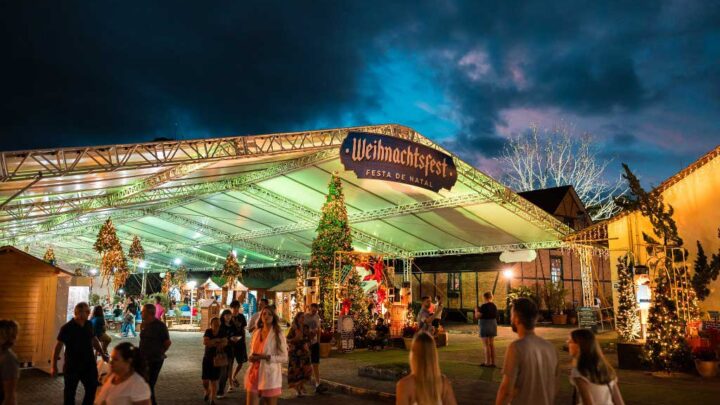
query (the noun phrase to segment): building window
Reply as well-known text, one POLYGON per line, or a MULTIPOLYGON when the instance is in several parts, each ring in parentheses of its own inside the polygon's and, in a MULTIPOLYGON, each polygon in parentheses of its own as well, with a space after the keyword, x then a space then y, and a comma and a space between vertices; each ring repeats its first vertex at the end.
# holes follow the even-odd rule
POLYGON ((562 257, 560 256, 551 256, 550 261, 550 270, 551 282, 555 283, 562 282, 563 278, 562 257))
POLYGON ((458 297, 460 292, 461 286, 460 277, 460 273, 448 273, 448 297, 458 297))

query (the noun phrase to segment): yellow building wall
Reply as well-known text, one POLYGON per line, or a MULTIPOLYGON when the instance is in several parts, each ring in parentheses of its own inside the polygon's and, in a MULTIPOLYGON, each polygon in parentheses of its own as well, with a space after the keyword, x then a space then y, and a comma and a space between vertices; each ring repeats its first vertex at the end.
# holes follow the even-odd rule
MULTIPOLYGON (((707 255, 718 252, 720 248, 720 157, 717 157, 662 192, 665 203, 675 208, 673 217, 676 222, 679 234, 689 254, 687 261, 691 273, 697 252, 696 241, 700 241, 707 255)), ((652 234, 652 228, 648 220, 636 212, 609 223, 608 228, 612 280, 617 281, 616 261, 629 250, 634 252, 640 263, 645 263, 646 255, 643 248, 642 232, 652 234)), ((720 278, 710 284, 711 295, 700 304, 702 310, 720 310, 720 278)), ((618 302, 613 289, 614 302, 618 302)))

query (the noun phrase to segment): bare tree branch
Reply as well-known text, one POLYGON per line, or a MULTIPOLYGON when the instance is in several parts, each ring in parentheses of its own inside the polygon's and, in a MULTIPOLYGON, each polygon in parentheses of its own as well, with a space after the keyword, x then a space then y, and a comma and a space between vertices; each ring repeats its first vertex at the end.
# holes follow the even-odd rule
POLYGON ((614 203, 614 197, 623 194, 627 189, 620 175, 614 182, 606 180, 605 171, 612 160, 600 158, 598 150, 595 145, 592 135, 573 136, 570 126, 562 125, 552 130, 540 131, 536 125, 532 125, 526 133, 511 138, 498 159, 505 170, 503 177, 507 185, 518 192, 567 185, 572 185, 580 198, 586 206, 593 220, 606 219, 620 210, 614 203))

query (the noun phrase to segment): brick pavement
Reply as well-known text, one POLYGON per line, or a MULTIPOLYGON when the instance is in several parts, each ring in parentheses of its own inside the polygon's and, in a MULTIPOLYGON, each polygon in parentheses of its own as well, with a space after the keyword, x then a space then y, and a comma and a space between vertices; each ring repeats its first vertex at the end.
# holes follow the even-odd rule
MULTIPOLYGON (((168 357, 162 370, 156 388, 157 399, 160 404, 195 405, 204 403, 201 379, 201 360, 203 352, 202 335, 197 332, 171 332, 171 338, 173 344, 168 353, 168 357)), ((49 405, 62 404, 63 381, 62 377, 52 378, 39 370, 22 370, 18 389, 19 405, 36 404, 49 405)), ((280 403, 324 405, 337 404, 371 404, 382 403, 379 399, 356 397, 334 392, 300 398, 295 397, 294 391, 284 387, 280 403)), ((219 400, 217 404, 245 404, 245 392, 234 392, 219 400)), ((123 340, 127 340, 137 344, 139 339, 135 338, 123 339, 113 337, 113 345, 123 340)), ((83 389, 81 384, 78 389, 77 404, 81 402, 83 389)))

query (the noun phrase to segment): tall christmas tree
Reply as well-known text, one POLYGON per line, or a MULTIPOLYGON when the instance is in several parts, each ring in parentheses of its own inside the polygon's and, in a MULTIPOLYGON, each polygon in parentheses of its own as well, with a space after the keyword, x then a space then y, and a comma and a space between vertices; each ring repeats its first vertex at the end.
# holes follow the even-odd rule
POLYGON ((671 372, 685 369, 691 360, 690 351, 685 340, 685 324, 678 318, 677 302, 671 298, 671 285, 668 277, 658 277, 654 291, 652 305, 649 312, 647 338, 644 349, 645 359, 651 366, 653 370, 671 372))
POLYGON ((103 282, 109 281, 110 277, 114 277, 113 285, 116 290, 123 286, 129 275, 126 258, 121 245, 114 226, 111 219, 109 217, 99 231, 94 248, 101 256, 100 273, 103 278, 103 282))
POLYGON ((295 301, 296 305, 293 309, 293 314, 292 312, 293 319, 296 314, 300 312, 305 311, 304 304, 305 300, 304 293, 305 275, 305 271, 301 264, 296 267, 296 276, 295 297, 295 301))
POLYGON ((625 256, 619 258, 617 266, 618 288, 618 311, 616 319, 616 329, 621 340, 627 342, 637 339, 640 335, 641 328, 633 279, 633 262, 625 256))
POLYGON ((348 221, 341 181, 339 177, 333 175, 330 180, 328 193, 325 204, 322 208, 322 214, 317 230, 317 235, 312 244, 311 257, 308 267, 310 271, 317 275, 319 279, 319 300, 321 317, 326 327, 331 325, 333 314, 333 283, 334 254, 338 251, 350 251, 352 247, 351 234, 348 221))
POLYGON ((230 285, 234 285, 235 281, 241 279, 241 270, 239 264, 235 255, 231 250, 227 256, 223 268, 222 275, 227 281, 230 285))
POLYGON ((368 310, 368 301, 361 285, 361 278, 354 268, 347 277, 347 297, 351 302, 351 311, 356 322, 355 326, 357 330, 362 330, 367 331, 370 326, 371 319, 368 310))
POLYGON ((653 236, 643 233, 643 237, 650 247, 649 251, 658 245, 664 250, 661 259, 663 263, 658 268, 648 318, 647 338, 644 350, 645 358, 655 369, 669 372, 683 369, 690 359, 690 353, 685 340, 685 330, 686 320, 696 318, 699 313, 695 293, 687 281, 687 267, 682 264, 683 255, 676 255, 674 250, 682 247, 683 241, 678 234, 676 224, 672 216, 674 211, 672 207, 664 204, 662 195, 658 193, 647 193, 627 165, 623 164, 624 173, 623 177, 627 180, 632 195, 619 201, 619 205, 626 209, 639 210, 644 217, 648 218, 653 228, 653 234, 660 238, 661 242, 656 242, 653 236))

